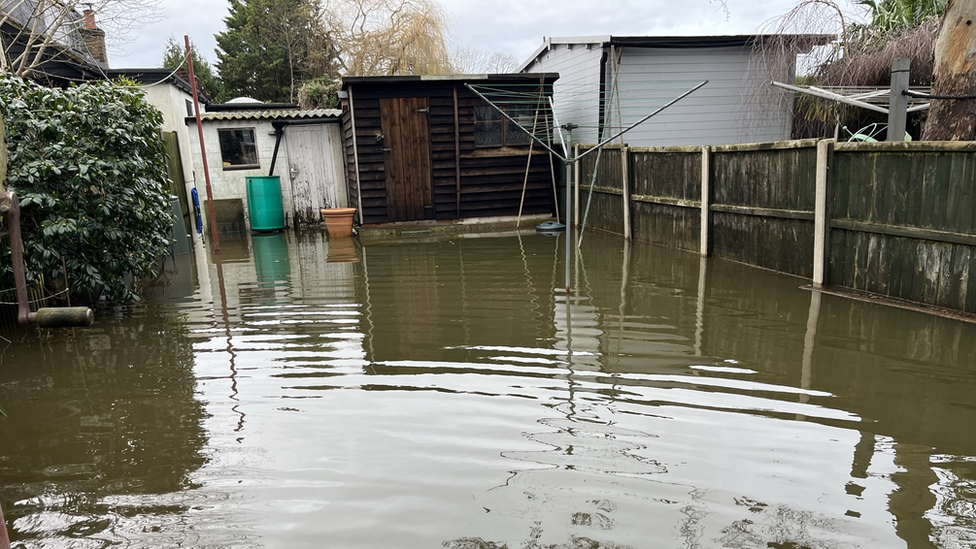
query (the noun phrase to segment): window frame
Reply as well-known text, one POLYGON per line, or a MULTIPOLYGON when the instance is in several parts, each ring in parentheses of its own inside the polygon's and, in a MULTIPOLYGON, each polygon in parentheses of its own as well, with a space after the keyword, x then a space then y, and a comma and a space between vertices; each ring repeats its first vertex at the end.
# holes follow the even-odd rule
MULTIPOLYGON (((494 107, 486 103, 474 106, 474 117, 475 149, 484 149, 518 147, 524 147, 530 145, 531 137, 528 132, 523 130, 515 123, 509 120, 494 107), (500 134, 500 142, 494 142, 487 144, 479 144, 479 126, 484 124, 498 124, 498 129, 491 132, 500 134), (483 113, 492 113, 492 118, 482 118, 483 113)), ((534 113, 534 106, 528 105, 513 105, 510 109, 506 107, 505 112, 514 118, 518 116, 517 112, 530 107, 534 113), (509 111, 516 111, 515 115, 509 111)))
MULTIPOLYGON (((236 170, 259 169, 261 166, 257 143, 257 131, 255 127, 241 127, 217 128, 218 142, 221 155, 221 164, 224 171, 236 170), (225 151, 223 135, 228 132, 250 132, 252 141, 254 163, 248 163, 232 164, 227 161, 228 151, 225 151)), ((246 156, 246 151, 242 151, 241 157, 246 156)), ((245 139, 244 144, 248 144, 245 139)))

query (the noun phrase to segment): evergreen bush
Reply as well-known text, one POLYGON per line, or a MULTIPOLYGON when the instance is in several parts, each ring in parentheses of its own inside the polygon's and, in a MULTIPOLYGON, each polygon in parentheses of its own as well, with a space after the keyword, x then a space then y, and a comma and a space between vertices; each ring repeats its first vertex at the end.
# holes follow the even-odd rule
MULTIPOLYGON (((67 279, 74 292, 104 293, 111 300, 138 299, 126 283, 126 275, 145 277, 151 275, 159 259, 169 251, 172 222, 165 149, 160 134, 162 114, 145 101, 143 94, 135 87, 109 82, 87 83, 62 90, 48 88, 13 77, 0 75, 0 104, 6 124, 8 156, 7 186, 20 198, 24 256, 29 280, 45 279, 51 284, 67 279)), ((9 258, 3 265, 3 288, 14 287, 9 258)))

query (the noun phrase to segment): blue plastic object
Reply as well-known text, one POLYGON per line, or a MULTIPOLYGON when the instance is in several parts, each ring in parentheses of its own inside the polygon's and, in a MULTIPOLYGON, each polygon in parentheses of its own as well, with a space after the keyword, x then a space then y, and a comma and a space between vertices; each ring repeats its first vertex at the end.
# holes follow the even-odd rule
POLYGON ((202 234, 203 230, 203 225, 202 221, 201 210, 197 188, 192 188, 191 193, 192 202, 195 218, 196 233, 202 234))
POLYGON ((536 227, 536 230, 540 232, 556 232, 565 230, 565 225, 554 221, 545 221, 536 227))

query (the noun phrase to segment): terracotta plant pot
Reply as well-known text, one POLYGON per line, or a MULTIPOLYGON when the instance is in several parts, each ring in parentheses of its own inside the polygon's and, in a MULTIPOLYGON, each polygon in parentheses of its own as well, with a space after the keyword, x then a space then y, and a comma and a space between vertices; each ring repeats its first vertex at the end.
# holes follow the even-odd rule
POLYGON ((329 237, 347 237, 352 236, 352 227, 353 219, 356 209, 354 208, 331 208, 329 209, 321 209, 321 213, 325 221, 329 237))

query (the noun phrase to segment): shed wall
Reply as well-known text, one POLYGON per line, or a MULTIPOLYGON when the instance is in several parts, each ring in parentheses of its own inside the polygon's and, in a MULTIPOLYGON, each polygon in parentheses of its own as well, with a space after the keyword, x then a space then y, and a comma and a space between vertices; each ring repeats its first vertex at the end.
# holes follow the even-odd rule
MULTIPOLYGON (((204 139, 213 195, 215 200, 241 200, 247 212, 246 181, 247 176, 268 176, 273 156, 276 137, 270 120, 204 120, 204 139), (253 169, 224 169, 221 158, 218 129, 253 128, 255 133, 256 147, 260 167, 253 169)), ((287 132, 279 148, 274 175, 280 175, 283 207, 290 219, 294 219, 295 207, 291 192, 289 155, 287 132)), ((189 133, 192 154, 193 170, 200 176, 197 185, 201 202, 206 200, 205 183, 203 179, 203 163, 196 131, 189 133)), ((322 129, 324 141, 338 142, 341 136, 339 123, 324 123, 313 127, 322 129)), ((202 208, 205 217, 207 208, 202 208)), ((338 172, 335 177, 339 178, 338 172)), ((340 180, 339 185, 344 183, 340 180)))
POLYGON ((596 143, 599 114, 601 63, 604 53, 602 44, 576 45, 556 44, 542 54, 532 63, 528 65, 524 72, 557 72, 561 76, 554 84, 553 101, 555 105, 555 114, 560 124, 572 123, 581 126, 573 134, 573 141, 581 143, 596 143))
POLYGON ((632 146, 658 146, 711 145, 785 140, 790 137, 791 115, 790 110, 765 97, 768 85, 762 71, 758 71, 752 48, 742 47, 679 49, 671 48, 624 48, 621 57, 618 86, 625 123, 633 122, 642 113, 648 113, 702 81, 709 81, 705 86, 626 134, 625 141, 632 146), (763 106, 754 105, 755 93, 763 94, 763 106), (627 92, 644 88, 654 90, 653 94, 627 92))
POLYGON ((548 156, 536 148, 525 180, 528 161, 528 147, 480 148, 475 147, 474 120, 474 107, 483 102, 460 83, 449 82, 433 85, 406 82, 396 86, 384 84, 350 86, 355 111, 356 143, 358 153, 359 185, 356 189, 356 166, 352 145, 353 136, 350 117, 344 117, 345 152, 351 205, 361 200, 362 224, 373 224, 397 221, 390 217, 383 149, 385 145, 376 138, 381 134, 380 101, 386 98, 427 97, 429 106, 428 114, 431 176, 434 208, 433 219, 444 220, 478 217, 514 216, 518 214, 523 184, 527 187, 523 215, 551 213, 553 207, 551 170, 548 156), (457 127, 455 123, 455 107, 457 112, 457 127))

